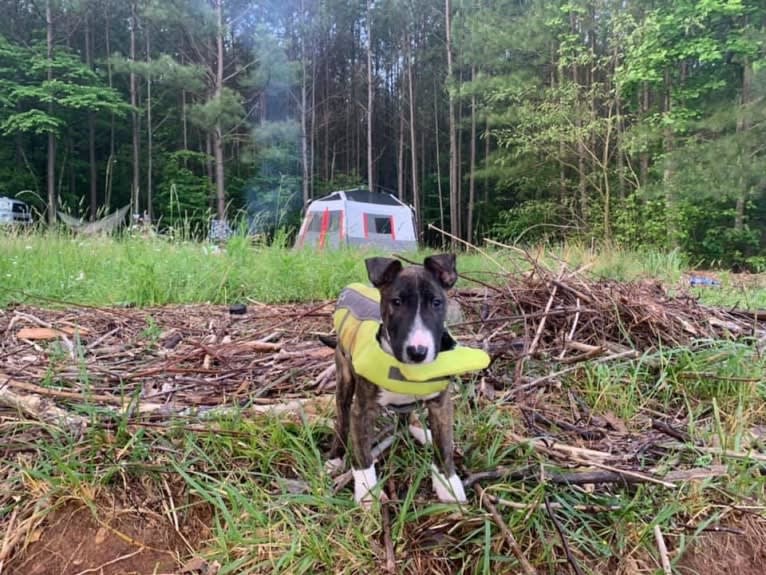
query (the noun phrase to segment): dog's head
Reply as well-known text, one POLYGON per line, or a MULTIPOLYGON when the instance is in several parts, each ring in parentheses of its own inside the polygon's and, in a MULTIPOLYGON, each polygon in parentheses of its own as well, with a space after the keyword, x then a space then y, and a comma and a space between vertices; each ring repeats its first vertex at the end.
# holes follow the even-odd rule
POLYGON ((444 341, 449 338, 444 326, 447 304, 445 291, 453 286, 457 279, 455 254, 441 254, 425 258, 423 265, 404 268, 399 260, 376 257, 365 260, 370 281, 380 291, 382 327, 380 334, 381 346, 403 363, 426 363, 434 361, 441 350, 450 345, 444 341))

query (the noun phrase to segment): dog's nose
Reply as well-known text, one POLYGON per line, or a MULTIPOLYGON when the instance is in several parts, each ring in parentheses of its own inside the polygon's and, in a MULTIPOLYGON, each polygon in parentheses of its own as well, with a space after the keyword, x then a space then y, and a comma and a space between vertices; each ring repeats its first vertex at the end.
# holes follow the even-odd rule
POLYGON ((423 361, 427 358, 428 350, 426 346, 417 345, 419 346, 407 346, 406 351, 408 356, 413 362, 418 363, 423 361))

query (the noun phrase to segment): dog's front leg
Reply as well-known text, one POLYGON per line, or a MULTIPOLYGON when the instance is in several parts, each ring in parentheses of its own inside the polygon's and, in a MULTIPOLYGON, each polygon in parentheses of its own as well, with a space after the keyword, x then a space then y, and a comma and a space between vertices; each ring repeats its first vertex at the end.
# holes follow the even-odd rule
POLYGON ((347 450, 349 427, 350 411, 355 390, 355 381, 349 363, 340 348, 336 348, 335 353, 336 375, 336 412, 335 431, 330 452, 330 458, 325 465, 326 471, 332 475, 343 469, 343 457, 347 450))
POLYGON ((453 453, 453 405, 449 393, 446 391, 428 404, 428 418, 432 433, 436 462, 432 467, 432 476, 433 488, 441 502, 465 502, 466 498, 462 482, 455 472, 453 453))
POLYGON ((363 390, 359 388, 351 409, 350 428, 353 451, 352 455, 355 501, 364 507, 369 508, 373 499, 372 491, 377 483, 377 478, 372 453, 373 428, 376 414, 376 406, 374 400, 366 395, 363 390))

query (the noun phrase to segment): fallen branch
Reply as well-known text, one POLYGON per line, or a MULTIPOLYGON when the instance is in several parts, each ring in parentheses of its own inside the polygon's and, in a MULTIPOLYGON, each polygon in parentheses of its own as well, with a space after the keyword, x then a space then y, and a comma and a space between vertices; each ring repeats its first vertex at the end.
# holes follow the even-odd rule
MULTIPOLYGON (((647 483, 656 483, 661 480, 651 476, 633 472, 601 470, 597 471, 586 471, 563 473, 551 473, 545 472, 544 479, 546 483, 561 485, 585 485, 615 483, 629 485, 647 483)), ((528 467, 517 469, 501 467, 495 469, 471 474, 464 479, 463 484, 466 489, 480 482, 501 480, 505 481, 538 482, 543 481, 539 474, 539 467, 528 467)), ((694 468, 686 470, 674 470, 666 474, 663 479, 667 482, 667 486, 672 486, 676 482, 694 481, 727 476, 729 471, 725 465, 716 465, 709 468, 694 468)))
POLYGON ((501 531, 509 545, 512 551, 521 564, 522 570, 526 575, 536 575, 536 571, 526 558, 512 533, 500 514, 492 503, 489 498, 485 496, 484 491, 477 483, 474 488, 482 504, 490 514, 501 531))
POLYGON ((15 392, 4 382, 0 380, 0 404, 17 410, 34 419, 65 429, 69 432, 79 435, 87 426, 87 419, 83 417, 69 412, 56 406, 42 396, 21 394, 15 392))
POLYGON ((672 569, 666 545, 659 525, 655 525, 653 529, 664 574, 667 575, 672 575, 672 569))
POLYGON ((577 575, 584 575, 582 570, 579 565, 572 552, 569 545, 568 540, 562 527, 550 505, 548 498, 546 497, 544 501, 547 512, 552 521, 562 543, 567 560, 577 575))

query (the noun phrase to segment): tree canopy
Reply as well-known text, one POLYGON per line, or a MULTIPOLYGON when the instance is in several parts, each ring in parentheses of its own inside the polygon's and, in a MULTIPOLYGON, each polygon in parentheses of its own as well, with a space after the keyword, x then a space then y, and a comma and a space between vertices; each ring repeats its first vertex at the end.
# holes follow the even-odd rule
POLYGON ((701 263, 766 268, 766 8, 760 0, 671 0, 664 2, 597 0, 287 0, 256 3, 239 0, 8 0, 0 25, 0 195, 21 196, 43 212, 60 209, 91 216, 129 203, 163 227, 206 226, 209 217, 231 218, 244 214, 259 231, 296 224, 304 201, 335 189, 366 183, 399 196, 415 207, 424 242, 442 240, 428 225, 442 226, 457 237, 478 243, 487 234, 506 241, 561 241, 569 238, 682 249, 701 263))

